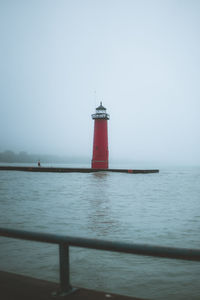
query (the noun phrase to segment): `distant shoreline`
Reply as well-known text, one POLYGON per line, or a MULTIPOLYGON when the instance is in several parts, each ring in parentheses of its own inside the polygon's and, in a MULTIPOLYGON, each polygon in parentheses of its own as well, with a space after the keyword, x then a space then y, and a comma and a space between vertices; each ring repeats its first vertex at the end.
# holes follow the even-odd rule
POLYGON ((16 153, 10 150, 6 150, 6 151, 0 153, 0 163, 37 163, 39 159, 42 163, 73 163, 80 162, 87 163, 91 161, 88 157, 76 156, 60 156, 56 155, 40 154, 28 154, 27 152, 23 151, 16 153))

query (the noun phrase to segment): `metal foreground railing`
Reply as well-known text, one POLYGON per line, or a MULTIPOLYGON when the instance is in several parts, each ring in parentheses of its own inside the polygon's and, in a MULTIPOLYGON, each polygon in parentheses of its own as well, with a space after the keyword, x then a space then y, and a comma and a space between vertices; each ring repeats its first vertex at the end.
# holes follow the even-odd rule
POLYGON ((140 244, 126 243, 110 241, 91 239, 74 237, 44 233, 23 231, 4 228, 0 228, 0 236, 19 239, 48 243, 59 244, 59 254, 60 276, 60 291, 56 294, 62 296, 72 293, 74 290, 70 283, 70 274, 69 251, 69 246, 87 248, 99 250, 103 250, 117 252, 158 257, 174 259, 178 259, 196 261, 200 261, 200 249, 192 249, 178 248, 166 247, 150 245, 140 244))

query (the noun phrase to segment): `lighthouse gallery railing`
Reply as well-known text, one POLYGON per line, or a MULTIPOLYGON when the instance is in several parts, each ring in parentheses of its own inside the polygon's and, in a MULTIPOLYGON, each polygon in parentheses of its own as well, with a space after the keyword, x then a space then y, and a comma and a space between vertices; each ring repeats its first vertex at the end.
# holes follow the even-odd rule
POLYGON ((71 293, 73 289, 70 284, 70 274, 69 251, 69 246, 94 249, 133 254, 140 255, 159 257, 163 258, 178 259, 196 261, 200 261, 200 249, 192 249, 178 248, 159 246, 150 245, 142 244, 126 243, 111 241, 93 239, 74 237, 69 236, 52 234, 26 231, 3 228, 0 228, 0 236, 25 240, 41 242, 57 244, 59 245, 59 255, 60 277, 60 295, 65 295, 71 293))

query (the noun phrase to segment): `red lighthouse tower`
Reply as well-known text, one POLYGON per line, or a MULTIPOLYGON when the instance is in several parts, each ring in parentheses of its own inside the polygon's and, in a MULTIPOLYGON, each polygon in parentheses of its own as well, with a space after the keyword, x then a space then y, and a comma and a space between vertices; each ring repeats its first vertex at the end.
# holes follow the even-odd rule
POLYGON ((95 169, 108 169, 108 159, 109 155, 108 148, 108 135, 107 124, 107 120, 109 120, 109 114, 106 113, 106 108, 102 106, 102 102, 100 102, 100 107, 99 105, 96 109, 96 113, 92 115, 92 119, 95 120, 94 127, 94 136, 93 147, 92 168, 95 169))

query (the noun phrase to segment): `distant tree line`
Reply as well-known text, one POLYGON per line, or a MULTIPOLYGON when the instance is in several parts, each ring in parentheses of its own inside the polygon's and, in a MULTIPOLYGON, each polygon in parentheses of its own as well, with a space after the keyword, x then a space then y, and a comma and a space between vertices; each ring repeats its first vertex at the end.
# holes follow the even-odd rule
POLYGON ((12 151, 8 150, 5 151, 1 153, 0 154, 0 161, 3 162, 8 162, 12 163, 13 161, 13 163, 18 162, 31 162, 35 161, 34 158, 29 155, 25 152, 24 151, 20 152, 17 154, 12 151))
POLYGON ((88 162, 88 158, 84 157, 73 157, 50 155, 29 154, 27 152, 23 151, 16 153, 10 150, 3 151, 5 152, 0 153, 0 162, 15 163, 33 163, 38 161, 39 159, 41 162, 48 163, 68 163, 81 162, 86 163, 88 162))

